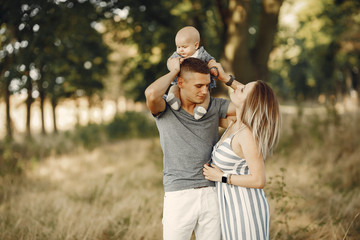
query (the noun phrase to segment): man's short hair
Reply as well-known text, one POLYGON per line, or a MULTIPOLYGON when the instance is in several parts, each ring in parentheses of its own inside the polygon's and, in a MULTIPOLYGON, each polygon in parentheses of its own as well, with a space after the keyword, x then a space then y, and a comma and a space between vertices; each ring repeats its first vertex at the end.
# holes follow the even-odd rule
POLYGON ((180 74, 184 72, 193 72, 205 74, 210 74, 210 71, 206 63, 203 61, 199 59, 195 58, 187 58, 181 63, 180 68, 180 74))

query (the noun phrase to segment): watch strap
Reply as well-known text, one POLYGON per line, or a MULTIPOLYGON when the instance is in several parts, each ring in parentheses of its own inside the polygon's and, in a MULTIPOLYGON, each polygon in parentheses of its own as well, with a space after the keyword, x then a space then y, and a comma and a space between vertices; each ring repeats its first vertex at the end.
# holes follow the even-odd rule
POLYGON ((228 175, 224 173, 222 177, 222 183, 227 183, 227 179, 228 175))
POLYGON ((228 75, 230 76, 230 80, 224 84, 228 85, 226 86, 231 86, 233 82, 235 79, 233 75, 228 75))

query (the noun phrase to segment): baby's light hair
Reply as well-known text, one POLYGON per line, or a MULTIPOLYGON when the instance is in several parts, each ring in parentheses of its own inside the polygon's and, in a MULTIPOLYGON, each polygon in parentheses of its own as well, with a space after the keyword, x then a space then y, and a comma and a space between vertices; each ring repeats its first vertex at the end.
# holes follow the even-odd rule
POLYGON ((182 28, 177 32, 175 39, 176 38, 179 36, 180 36, 184 35, 192 40, 192 42, 196 42, 200 43, 200 34, 198 30, 195 27, 191 26, 187 26, 182 28))

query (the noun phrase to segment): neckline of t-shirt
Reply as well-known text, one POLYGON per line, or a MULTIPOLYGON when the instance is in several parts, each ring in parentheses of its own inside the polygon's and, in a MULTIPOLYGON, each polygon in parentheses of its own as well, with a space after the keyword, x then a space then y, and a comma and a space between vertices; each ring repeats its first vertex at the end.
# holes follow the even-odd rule
MULTIPOLYGON (((180 108, 178 111, 186 115, 191 118, 194 118, 194 115, 191 114, 185 110, 181 107, 180 108)), ((208 110, 210 109, 213 101, 213 99, 214 98, 210 97, 210 101, 209 103, 208 110)), ((198 121, 202 119, 202 118, 198 120, 196 121, 198 121)), ((206 114, 203 116, 206 116, 207 112, 206 114)))

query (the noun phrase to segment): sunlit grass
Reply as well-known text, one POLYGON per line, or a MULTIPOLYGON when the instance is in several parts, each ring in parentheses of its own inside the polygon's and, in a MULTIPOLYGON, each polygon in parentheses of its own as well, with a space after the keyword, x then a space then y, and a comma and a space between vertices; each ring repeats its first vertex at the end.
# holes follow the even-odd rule
POLYGON ((91 152, 81 153, 48 159, 35 166, 21 179, 8 177, 2 180, 2 195, 3 200, 0 210, 0 239, 159 239, 161 234, 162 196, 162 170, 158 161, 161 161, 161 151, 153 150, 154 140, 130 140, 104 146, 91 152))
MULTIPOLYGON (((162 239, 162 225, 161 221, 163 198, 162 175, 162 154, 158 138, 126 140, 99 146, 90 151, 81 150, 66 154, 49 157, 44 161, 31 161, 24 165, 25 170, 21 176, 6 175, 0 179, 0 239, 147 239, 151 240, 162 239)), ((360 239, 360 233, 360 156, 360 131, 359 114, 339 115, 329 113, 321 116, 311 115, 284 115, 284 125, 279 146, 275 155, 266 161, 267 181, 265 191, 270 202, 271 214, 271 239, 360 239)))

